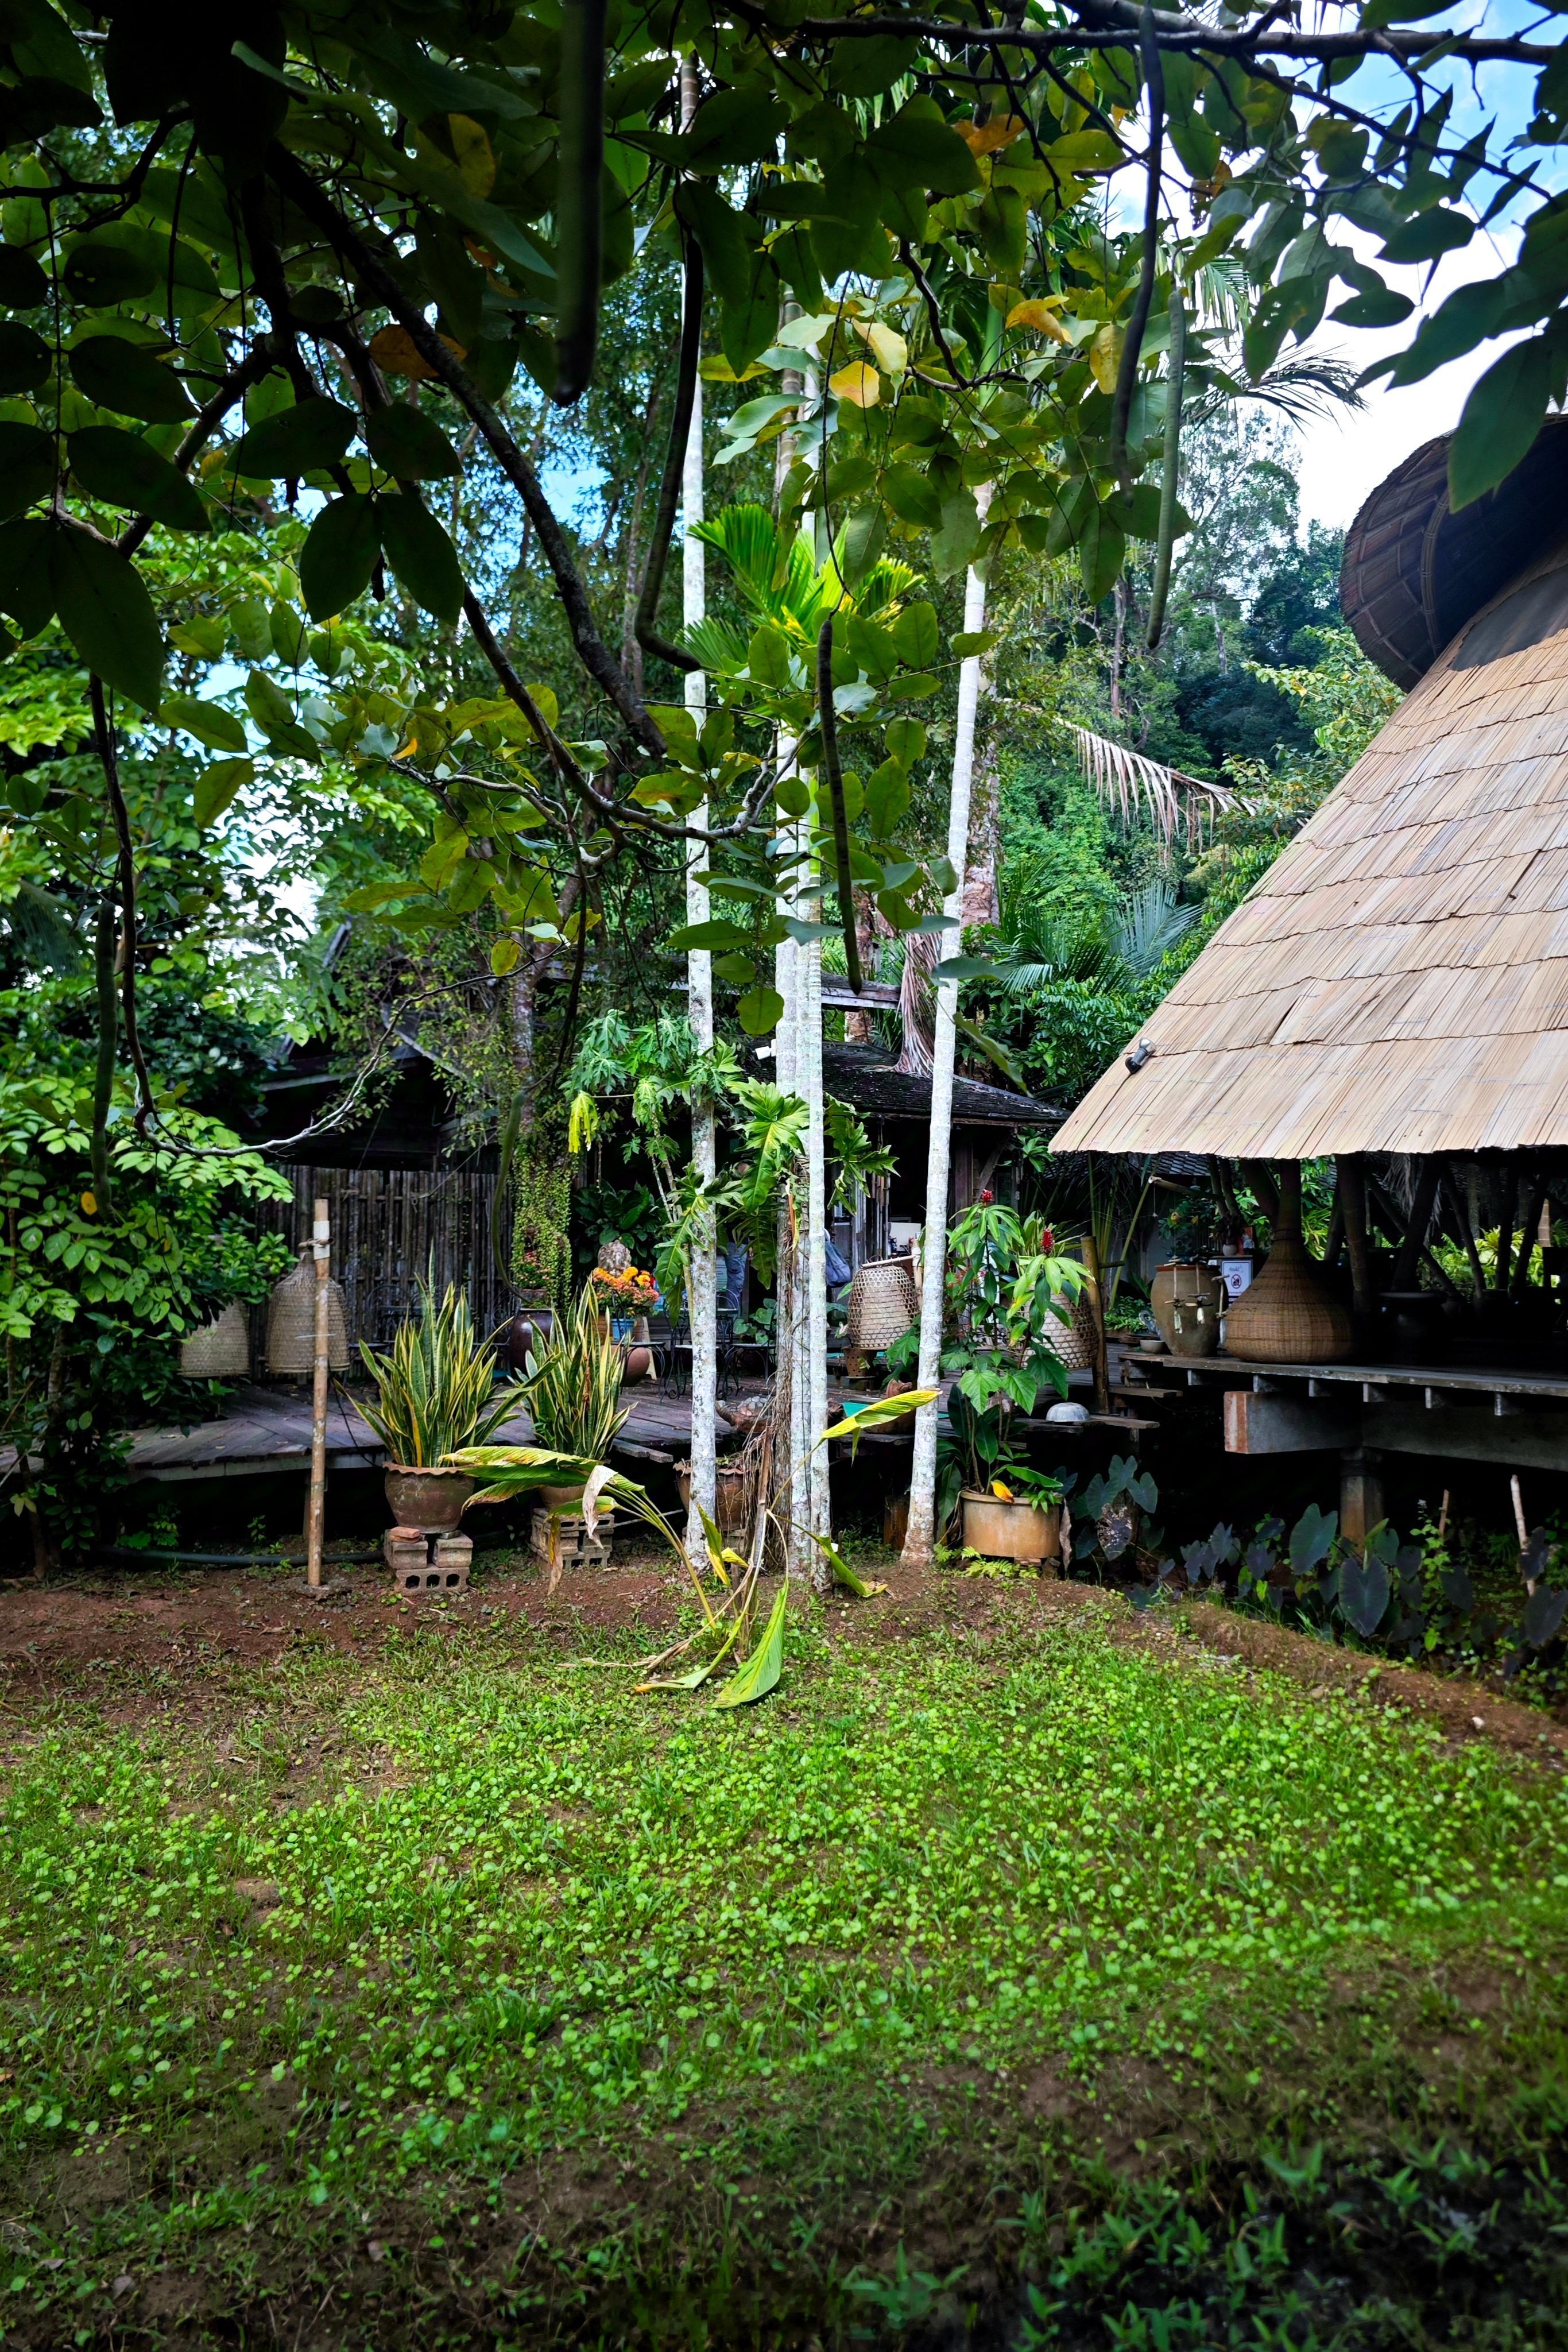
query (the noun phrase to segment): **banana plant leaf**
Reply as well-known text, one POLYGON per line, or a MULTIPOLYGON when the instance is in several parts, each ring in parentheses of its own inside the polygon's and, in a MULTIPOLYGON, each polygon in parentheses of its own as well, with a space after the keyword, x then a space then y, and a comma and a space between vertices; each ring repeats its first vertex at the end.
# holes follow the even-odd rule
POLYGON ((868 1598, 885 1592, 888 1589, 884 1582, 870 1582, 863 1579, 852 1568, 831 1540, 812 1531, 812 1539, 831 1566, 836 1581, 856 1597, 868 1598))
POLYGON ((782 1663, 783 1635, 789 1594, 787 1579, 781 1579, 776 1600, 758 1644, 714 1698, 716 1707, 733 1707, 754 1702, 769 1693, 779 1682, 782 1663))
POLYGON ((816 1443, 820 1445, 835 1439, 846 1437, 850 1438, 852 1456, 858 1449, 859 1437, 868 1431, 880 1429, 935 1401, 941 1391, 936 1389, 913 1391, 898 1395, 878 1399, 826 1430, 816 1443))

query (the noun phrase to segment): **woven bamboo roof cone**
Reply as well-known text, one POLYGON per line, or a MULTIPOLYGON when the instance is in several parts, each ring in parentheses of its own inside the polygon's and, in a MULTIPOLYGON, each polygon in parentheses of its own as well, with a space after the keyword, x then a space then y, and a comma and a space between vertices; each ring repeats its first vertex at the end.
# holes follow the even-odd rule
MULTIPOLYGON (((1541 496, 1533 553, 1477 608, 1462 610, 1477 582, 1479 558, 1469 549, 1469 584, 1442 568, 1443 530, 1393 531, 1380 588, 1385 636, 1396 627, 1395 593, 1416 595, 1422 565, 1438 565, 1421 609, 1455 631, 1354 767, 1228 920, 1053 1139, 1054 1151, 1183 1151, 1269 1160, 1362 1152, 1427 1153, 1539 1148, 1568 1143, 1568 541, 1563 496, 1541 496)), ((1368 534, 1357 520, 1343 586, 1349 617, 1365 620, 1373 591, 1368 534)), ((1536 452, 1493 497, 1492 527, 1511 539, 1533 476, 1536 452)), ((1549 452, 1564 447, 1566 426, 1556 421, 1542 438, 1549 452)), ((1416 630, 1398 656, 1418 668, 1423 655, 1416 630)))
MULTIPOLYGON (((267 1370, 274 1376, 301 1378, 311 1375, 315 1359, 314 1319, 317 1278, 309 1244, 303 1245, 298 1264, 274 1287, 269 1297, 267 1338, 267 1370)), ((329 1283, 329 1360, 330 1370, 340 1372, 349 1369, 350 1352, 342 1286, 333 1278, 329 1283)))

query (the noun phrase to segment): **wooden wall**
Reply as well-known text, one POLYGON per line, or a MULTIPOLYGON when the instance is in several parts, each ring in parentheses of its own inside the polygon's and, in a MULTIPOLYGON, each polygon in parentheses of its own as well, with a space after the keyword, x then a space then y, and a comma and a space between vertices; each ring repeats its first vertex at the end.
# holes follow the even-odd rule
POLYGON ((470 1169, 405 1170, 315 1168, 286 1165, 282 1171, 293 1182, 293 1202, 263 1203, 262 1222, 298 1245, 308 1241, 316 1196, 328 1199, 332 1229, 332 1273, 343 1284, 350 1339, 384 1348, 395 1326, 416 1307, 415 1287, 433 1261, 437 1293, 452 1281, 467 1294, 476 1326, 486 1334, 512 1316, 512 1294, 497 1271, 489 1232, 497 1175, 470 1169))

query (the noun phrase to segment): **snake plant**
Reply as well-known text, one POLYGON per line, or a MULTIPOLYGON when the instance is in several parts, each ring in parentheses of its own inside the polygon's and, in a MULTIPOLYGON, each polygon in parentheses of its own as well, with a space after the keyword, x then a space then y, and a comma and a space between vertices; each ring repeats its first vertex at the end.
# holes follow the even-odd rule
POLYGON ((620 1402, 625 1354, 604 1332, 602 1317, 588 1287, 571 1308, 558 1318, 549 1335, 536 1334, 520 1394, 532 1418, 537 1445, 552 1451, 603 1462, 630 1410, 620 1402))
POLYGON ((524 1399, 521 1382, 497 1387, 495 1343, 476 1332, 467 1299, 450 1284, 438 1304, 432 1281, 419 1285, 420 1314, 398 1326, 389 1353, 379 1357, 361 1341, 361 1354, 378 1391, 376 1402, 359 1408, 385 1447, 389 1463, 408 1467, 434 1467, 453 1451, 487 1443, 504 1422, 517 1412, 524 1399))

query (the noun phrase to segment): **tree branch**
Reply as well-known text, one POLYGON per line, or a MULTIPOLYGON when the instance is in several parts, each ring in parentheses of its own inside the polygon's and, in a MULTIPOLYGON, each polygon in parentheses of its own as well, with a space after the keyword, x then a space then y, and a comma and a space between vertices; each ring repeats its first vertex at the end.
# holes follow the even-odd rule
POLYGON ((702 667, 691 655, 658 635, 656 616, 673 532, 694 406, 701 343, 704 277, 702 256, 695 238, 688 235, 685 241, 681 342, 674 405, 664 473, 633 626, 641 648, 689 673, 702 667))

